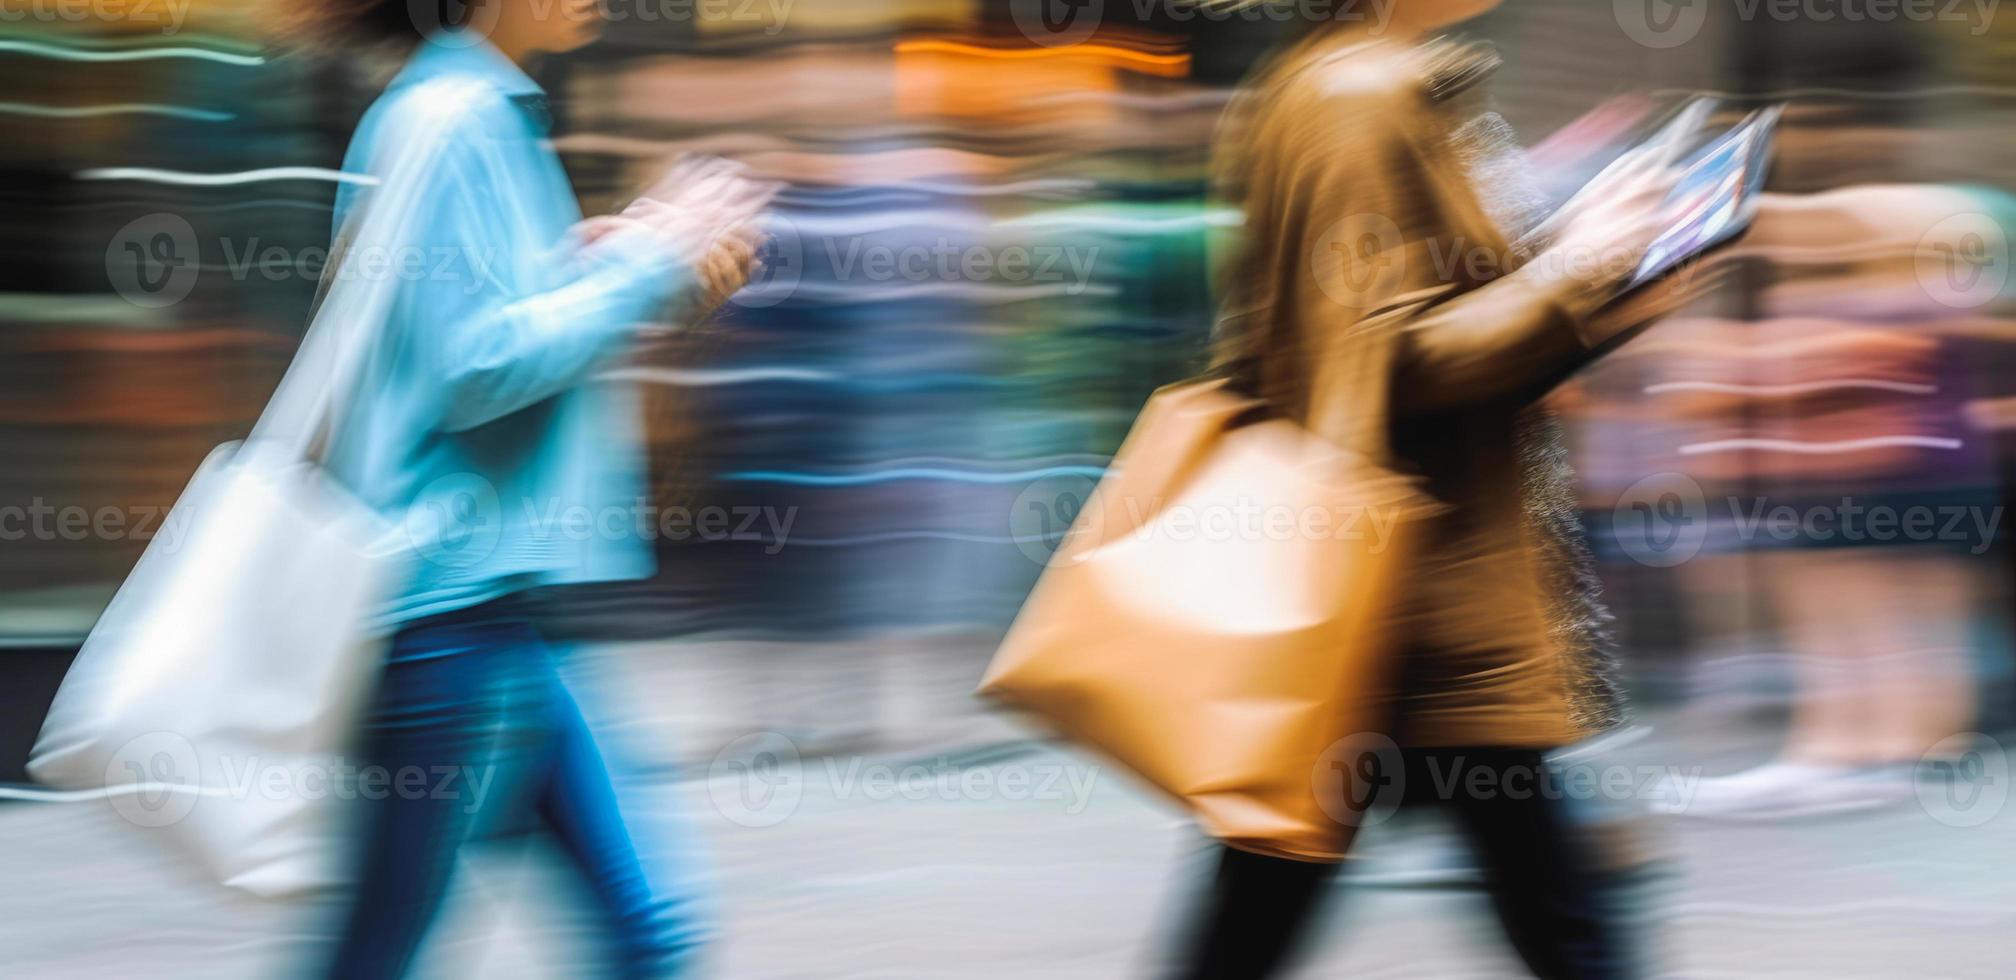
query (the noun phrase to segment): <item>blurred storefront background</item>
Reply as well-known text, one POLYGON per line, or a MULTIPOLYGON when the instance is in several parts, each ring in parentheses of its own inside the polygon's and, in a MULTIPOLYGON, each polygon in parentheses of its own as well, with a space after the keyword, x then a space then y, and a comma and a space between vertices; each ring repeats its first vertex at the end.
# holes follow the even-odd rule
MULTIPOLYGON (((814 644, 918 627, 992 632, 1007 621, 1149 391, 1204 364, 1212 316, 1207 238, 1237 221, 1212 207, 1205 180, 1213 126, 1243 72, 1291 26, 1267 7, 1205 12, 1177 3, 1092 3, 1084 44, 1047 44, 1044 4, 998 0, 784 0, 707 4, 612 0, 605 39, 546 72, 560 148, 589 214, 618 204, 674 153, 720 153, 788 184, 764 279, 715 320, 639 354, 619 372, 647 390, 660 575, 647 582, 546 596, 553 628, 577 638, 749 636, 814 644)), ((0 643, 57 651, 81 638, 208 448, 246 432, 304 326, 323 257, 343 140, 375 90, 371 67, 274 54, 261 45, 255 0, 196 0, 179 17, 31 18, 0 26, 0 407, 0 643)), ((1509 57, 1498 87, 1504 113, 1530 142, 1623 90, 1793 98, 1773 188, 1804 192, 1873 181, 2007 186, 2016 175, 2016 26, 1965 19, 1776 24, 1709 11, 1687 36, 1653 35, 1630 3, 1524 0, 1478 23, 1509 57)), ((1646 393, 1660 385, 1768 375, 1807 334, 1738 327, 1823 315, 1795 301, 1804 282, 1838 300, 1849 268, 1777 270, 1745 267, 1695 318, 1696 356, 1635 347, 1584 376, 1566 400, 1591 528, 1601 538, 1648 475, 1680 471, 1713 498, 1777 478, 1757 457, 1682 453, 1728 434, 1836 418, 1837 406, 1692 406, 1646 393)), ((1967 452, 1794 476, 1892 496, 1965 488, 1970 506, 2000 507, 2011 470, 2012 333, 1994 309, 1912 309, 1868 326, 1919 343, 1863 354, 1942 391, 1904 423, 1966 442, 1967 452)), ((1768 648, 1785 608, 1761 582, 1771 549, 1744 540, 1684 563, 1647 562, 1597 539, 1632 670, 1650 698, 1694 690, 1704 659, 1768 648)), ((2001 677, 2010 585, 2004 531, 1979 540, 1958 614, 1986 679, 2001 677)), ((1844 320, 1870 314, 1874 299, 1825 314, 1844 320)))

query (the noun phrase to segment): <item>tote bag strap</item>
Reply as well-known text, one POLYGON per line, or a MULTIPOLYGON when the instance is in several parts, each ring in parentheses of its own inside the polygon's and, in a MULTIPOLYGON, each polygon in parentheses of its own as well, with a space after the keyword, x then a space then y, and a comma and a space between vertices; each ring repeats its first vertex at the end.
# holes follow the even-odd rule
POLYGON ((337 239, 319 285, 309 327, 292 361, 246 440, 246 450, 277 464, 310 461, 314 447, 332 435, 340 404, 356 385, 370 344, 382 334, 392 298, 393 283, 344 279, 344 259, 355 238, 347 232, 337 239))
POLYGON ((336 305, 330 302, 332 283, 339 277, 340 256, 347 244, 345 235, 331 248, 331 257, 318 288, 309 326, 290 364, 247 438, 248 448, 274 460, 288 462, 308 460, 312 446, 325 435, 331 421, 337 391, 352 383, 369 330, 367 321, 337 322, 336 305))
POLYGON ((387 262, 358 262, 358 257, 384 259, 414 240, 413 229, 426 211, 425 199, 443 163, 453 122, 473 112, 486 91, 482 83, 459 80, 421 86, 388 112, 358 206, 337 236, 321 280, 311 322, 296 355, 246 441, 247 451, 280 463, 308 461, 315 446, 333 436, 343 402, 354 390, 371 346, 383 335, 402 278, 389 272, 387 262))

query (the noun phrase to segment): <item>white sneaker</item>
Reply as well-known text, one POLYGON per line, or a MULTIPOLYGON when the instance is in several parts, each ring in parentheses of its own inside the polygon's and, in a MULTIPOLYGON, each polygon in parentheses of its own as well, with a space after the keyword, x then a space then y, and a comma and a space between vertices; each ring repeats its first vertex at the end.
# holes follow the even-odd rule
POLYGON ((1914 791, 1909 770, 1891 766, 1843 767, 1784 762, 1775 762, 1727 776, 1694 780, 1691 785, 1669 776, 1655 792, 1652 810, 1663 814, 1727 820, 1773 820, 1836 814, 1872 809, 1909 799, 1914 791))

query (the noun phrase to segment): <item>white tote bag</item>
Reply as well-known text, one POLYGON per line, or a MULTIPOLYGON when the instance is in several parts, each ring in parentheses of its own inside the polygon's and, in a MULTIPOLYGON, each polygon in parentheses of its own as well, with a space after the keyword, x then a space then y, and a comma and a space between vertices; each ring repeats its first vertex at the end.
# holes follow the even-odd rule
POLYGON ((409 240, 428 171, 440 160, 442 120, 464 111, 475 90, 449 88, 380 142, 394 158, 372 161, 373 187, 340 238, 314 319, 291 366, 246 442, 219 447, 205 460, 87 640, 58 692, 30 757, 29 772, 37 781, 87 797, 101 796, 138 829, 192 854, 224 884, 264 897, 284 897, 338 882, 345 848, 337 839, 336 801, 357 795, 356 771, 339 762, 382 661, 382 642, 366 628, 379 603, 403 583, 411 546, 392 524, 327 478, 310 458, 313 445, 324 439, 391 307, 399 277, 369 271, 374 256, 392 255, 409 240))
POLYGON ((394 526, 327 478, 309 457, 386 313, 389 291, 383 283, 333 281, 295 359, 247 441, 220 446, 204 461, 82 647, 53 702, 27 766, 37 782, 103 798, 134 827, 190 853, 224 884, 270 898, 335 884, 342 853, 333 804, 355 780, 338 762, 381 663, 381 641, 367 628, 374 611, 403 575, 406 550, 394 526))
POLYGON ((335 883, 341 854, 332 802, 344 793, 336 755, 351 733, 381 657, 363 626, 395 573, 397 553, 376 514, 323 480, 315 467, 235 445, 213 451, 177 502, 169 520, 184 522, 173 536, 157 536, 86 641, 52 705, 28 764, 32 777, 52 786, 106 796, 114 810, 142 832, 190 853, 224 884, 270 898, 335 883))

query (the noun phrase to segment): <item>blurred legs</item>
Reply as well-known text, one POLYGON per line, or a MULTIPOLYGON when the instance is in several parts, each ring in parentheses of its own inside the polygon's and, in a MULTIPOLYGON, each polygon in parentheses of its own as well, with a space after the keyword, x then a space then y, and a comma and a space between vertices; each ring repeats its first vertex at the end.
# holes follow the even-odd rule
POLYGON ((1967 727, 1974 698, 1966 654, 1975 588, 1965 556, 1913 553, 1900 549, 1844 549, 1831 551, 1774 553, 1766 556, 1789 640, 1802 673, 1785 755, 1791 759, 1841 767, 1915 762, 1932 744, 1967 727))
POLYGON ((1469 784, 1471 768, 1488 768, 1497 793, 1459 794, 1446 799, 1483 865, 1492 904, 1511 944, 1537 978, 1590 980, 1625 976, 1624 958, 1585 839, 1581 838, 1560 795, 1544 787, 1554 773, 1538 751, 1488 749, 1426 752, 1410 758, 1409 788, 1411 793, 1436 774, 1414 771, 1439 762, 1441 785, 1462 786, 1469 784))
MULTIPOLYGON (((1484 866, 1494 907, 1512 945, 1536 976, 1548 980, 1600 980, 1628 975, 1599 878, 1559 793, 1545 791, 1553 772, 1538 750, 1486 748, 1405 750, 1404 805, 1449 805, 1484 866)), ((1252 979, 1276 976, 1294 950, 1334 871, 1333 865, 1266 857, 1225 848, 1185 959, 1175 975, 1186 980, 1252 979)))
MULTIPOLYGON (((537 642, 528 629, 510 633, 498 625, 427 622, 411 626, 396 638, 366 733, 365 764, 388 773, 451 766, 490 781, 504 756, 496 739, 509 730, 509 663, 523 656, 508 645, 537 642)), ((361 803, 360 860, 354 895, 329 977, 347 980, 373 980, 404 975, 439 908, 454 867, 456 853, 474 819, 474 804, 465 788, 458 800, 435 794, 387 793, 361 803)))
POLYGON ((655 894, 627 829, 605 762, 572 696, 555 674, 551 679, 553 722, 550 757, 537 790, 537 806, 543 820, 588 882, 611 928, 618 977, 651 977, 668 975, 686 964, 706 939, 692 896, 655 894))
POLYGON ((485 798, 532 805, 591 887, 608 927, 615 976, 662 976, 682 966, 701 940, 688 902, 654 896, 624 823, 606 766, 542 639, 524 622, 475 611, 417 623, 397 636, 367 733, 367 764, 395 775, 403 771, 437 773, 447 766, 467 775, 456 793, 389 792, 364 804, 356 893, 329 976, 340 978, 394 978, 405 974, 444 896, 457 854, 485 798))
POLYGON ((1332 864, 1279 859, 1225 847, 1183 960, 1174 975, 1177 980, 1243 980, 1273 976, 1301 942, 1306 922, 1316 913, 1323 892, 1337 868, 1332 864))

